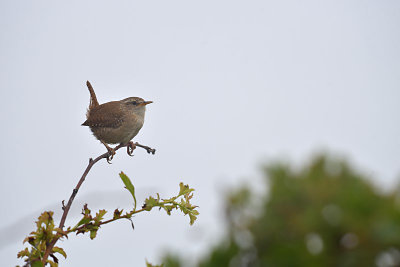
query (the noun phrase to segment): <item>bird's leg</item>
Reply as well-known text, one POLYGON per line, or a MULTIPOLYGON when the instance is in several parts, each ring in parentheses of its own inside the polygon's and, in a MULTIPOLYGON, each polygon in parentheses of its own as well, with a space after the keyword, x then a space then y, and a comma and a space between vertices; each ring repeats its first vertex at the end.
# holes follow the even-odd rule
POLYGON ((133 156, 133 152, 136 148, 136 146, 131 140, 127 145, 127 152, 129 156, 133 156))
POLYGON ((111 160, 112 160, 114 155, 116 154, 115 149, 114 149, 107 145, 104 141, 100 140, 105 147, 106 147, 108 151, 107 161, 110 165, 111 164, 111 160))

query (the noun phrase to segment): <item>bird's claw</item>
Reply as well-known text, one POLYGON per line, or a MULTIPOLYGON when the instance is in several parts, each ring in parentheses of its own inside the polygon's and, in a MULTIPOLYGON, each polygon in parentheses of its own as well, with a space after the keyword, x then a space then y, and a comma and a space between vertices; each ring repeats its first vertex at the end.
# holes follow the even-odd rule
POLYGON ((109 164, 111 164, 111 161, 116 153, 114 149, 112 148, 107 148, 108 152, 107 158, 106 159, 109 164))
POLYGON ((133 152, 136 148, 136 145, 131 141, 130 141, 127 146, 127 153, 129 156, 133 156, 133 152))

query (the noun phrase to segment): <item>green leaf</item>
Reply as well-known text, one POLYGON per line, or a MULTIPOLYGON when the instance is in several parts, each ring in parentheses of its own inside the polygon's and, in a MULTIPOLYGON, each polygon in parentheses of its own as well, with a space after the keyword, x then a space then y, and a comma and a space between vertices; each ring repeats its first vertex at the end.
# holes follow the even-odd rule
POLYGON ((53 217, 52 219, 53 213, 52 211, 47 211, 49 212, 44 212, 38 217, 38 221, 36 221, 37 228, 40 228, 42 223, 46 225, 52 224, 54 227, 53 217))
POLYGON ((17 255, 18 258, 23 258, 21 257, 29 256, 30 253, 29 252, 28 248, 24 248, 26 249, 20 251, 17 255))
POLYGON ((189 194, 193 191, 195 190, 189 187, 189 185, 186 185, 181 182, 179 185, 180 186, 180 190, 178 196, 180 196, 184 195, 189 194))
POLYGON ((165 208, 163 209, 168 213, 166 214, 171 215, 171 212, 174 208, 174 206, 170 205, 165 205, 161 208, 165 208))
POLYGON ((83 214, 86 215, 90 215, 91 214, 91 210, 89 209, 87 204, 84 204, 83 210, 83 214))
POLYGON ((90 237, 92 240, 96 237, 97 233, 97 229, 93 230, 91 230, 90 233, 90 237))
MULTIPOLYGON (((66 237, 68 240, 68 235, 64 231, 57 227, 53 229, 55 230, 53 231, 56 231, 59 235, 60 233, 61 237, 66 237)), ((70 230, 71 229, 69 226, 67 230, 70 230)))
POLYGON ((150 197, 145 200, 145 203, 143 207, 145 210, 150 211, 153 207, 158 205, 159 203, 160 202, 156 199, 150 196, 150 197))
POLYGON ((189 188, 189 187, 188 185, 184 185, 182 182, 178 185, 180 186, 180 190, 178 195, 180 195, 178 196, 182 195, 186 194, 189 188))
POLYGON ((115 209, 113 217, 113 219, 117 219, 120 218, 121 215, 123 211, 123 209, 120 210, 116 209, 115 209))
POLYGON ((126 175, 121 171, 121 173, 119 174, 124 184, 126 189, 130 192, 134 200, 134 210, 136 210, 136 204, 135 189, 128 176, 126 175))
POLYGON ((76 228, 82 225, 89 223, 91 220, 91 218, 84 216, 77 224, 74 228, 76 228))
POLYGON ((52 251, 55 253, 59 253, 65 257, 63 258, 67 258, 67 256, 65 252, 62 248, 58 247, 54 246, 56 247, 53 247, 52 251))
POLYGON ((32 262, 31 267, 43 267, 43 263, 40 261, 34 261, 36 262, 32 262))
POLYGON ((102 220, 104 216, 107 212, 106 210, 102 209, 103 210, 99 210, 98 214, 97 212, 95 217, 94 219, 96 223, 97 221, 97 223, 101 221, 102 220))
POLYGON ((195 214, 189 213, 190 222, 190 226, 191 224, 192 226, 197 218, 197 216, 193 215, 195 214))

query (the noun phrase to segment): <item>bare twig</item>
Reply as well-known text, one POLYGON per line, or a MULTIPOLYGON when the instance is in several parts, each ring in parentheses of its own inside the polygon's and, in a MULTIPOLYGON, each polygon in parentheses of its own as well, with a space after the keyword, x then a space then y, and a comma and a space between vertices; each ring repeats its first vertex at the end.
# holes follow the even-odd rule
POLYGON ((135 146, 143 148, 147 151, 147 153, 151 154, 155 154, 156 150, 156 149, 151 148, 147 146, 142 145, 136 142, 135 145, 135 146))
MULTIPOLYGON (((67 216, 73 201, 87 175, 95 163, 96 163, 102 159, 109 159, 109 153, 107 152, 94 159, 90 158, 88 164, 78 183, 74 189, 68 201, 67 205, 64 205, 64 199, 62 202, 62 207, 63 213, 60 222, 59 226, 60 230, 63 230, 67 216)), ((59 239, 59 238, 63 236, 62 234, 57 234, 54 238, 48 245, 42 259, 43 266, 45 266, 54 246, 59 239)), ((155 154, 155 150, 147 146, 142 145, 138 143, 135 143, 136 146, 143 148, 149 153, 155 154)), ((121 144, 114 148, 115 151, 123 147, 127 147, 128 144, 123 145, 121 144)), ((104 222, 107 223, 109 222, 104 222)))

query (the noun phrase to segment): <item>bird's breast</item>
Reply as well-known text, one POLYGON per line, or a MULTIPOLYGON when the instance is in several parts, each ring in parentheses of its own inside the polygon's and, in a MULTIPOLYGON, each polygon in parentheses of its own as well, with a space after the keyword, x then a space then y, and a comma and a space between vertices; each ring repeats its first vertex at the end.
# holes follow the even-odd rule
POLYGON ((142 127, 144 123, 144 116, 139 116, 135 114, 132 114, 124 118, 124 122, 122 126, 121 127, 121 131, 124 132, 124 137, 121 143, 126 143, 136 136, 142 127))

